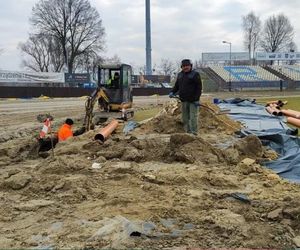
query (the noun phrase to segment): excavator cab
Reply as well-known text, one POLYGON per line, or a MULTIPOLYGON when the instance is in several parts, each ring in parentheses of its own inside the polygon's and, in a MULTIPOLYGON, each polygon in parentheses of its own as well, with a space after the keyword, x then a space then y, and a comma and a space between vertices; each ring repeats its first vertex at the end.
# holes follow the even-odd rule
POLYGON ((86 112, 84 120, 84 126, 88 132, 88 130, 92 129, 93 125, 98 123, 99 120, 104 120, 111 117, 117 118, 121 119, 126 120, 134 115, 134 112, 132 108, 132 99, 133 101, 131 84, 132 70, 131 66, 126 64, 116 64, 114 65, 100 65, 98 68, 98 86, 88 98, 85 105, 86 112), (94 107, 97 102, 100 110, 93 112, 94 107))
POLYGON ((98 87, 102 89, 105 93, 108 99, 102 98, 98 98, 98 103, 101 109, 108 112, 115 111, 119 111, 123 108, 127 109, 132 107, 132 91, 131 86, 132 69, 130 65, 124 64, 118 64, 114 65, 102 65, 98 67, 98 87))

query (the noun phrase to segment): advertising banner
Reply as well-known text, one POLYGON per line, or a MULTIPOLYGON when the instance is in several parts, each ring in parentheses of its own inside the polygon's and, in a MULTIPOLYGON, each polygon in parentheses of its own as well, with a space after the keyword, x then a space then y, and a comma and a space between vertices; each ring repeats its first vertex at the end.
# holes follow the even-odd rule
POLYGON ((230 59, 230 55, 231 53, 231 60, 234 61, 244 61, 249 60, 249 53, 247 52, 231 52, 233 53, 223 52, 218 52, 214 53, 202 53, 202 60, 203 62, 216 61, 229 61, 230 59))
POLYGON ((256 60, 261 61, 268 61, 272 60, 281 61, 300 60, 300 52, 285 52, 287 53, 281 52, 276 52, 272 53, 264 52, 257 52, 256 55, 256 60))
POLYGON ((64 73, 58 73, 38 72, 22 72, 14 71, 0 70, 0 82, 3 83, 64 83, 64 73))
POLYGON ((90 82, 90 74, 86 73, 65 73, 65 82, 68 83, 86 83, 90 82))

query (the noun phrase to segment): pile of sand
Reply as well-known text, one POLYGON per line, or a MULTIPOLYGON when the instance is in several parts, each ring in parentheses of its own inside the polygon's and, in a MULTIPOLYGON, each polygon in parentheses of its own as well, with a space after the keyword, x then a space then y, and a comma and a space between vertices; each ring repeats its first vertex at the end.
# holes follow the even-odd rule
MULTIPOLYGON (((241 125, 237 122, 233 121, 223 112, 216 106, 205 101, 200 108, 199 115, 198 125, 200 134, 204 134, 208 132, 213 133, 211 132, 217 133, 221 132, 225 134, 233 134, 237 130, 241 128, 241 125)), ((181 120, 181 103, 176 100, 171 100, 170 102, 163 106, 162 110, 153 118, 142 126, 145 132, 149 131, 159 133, 180 133, 184 132, 181 120)))

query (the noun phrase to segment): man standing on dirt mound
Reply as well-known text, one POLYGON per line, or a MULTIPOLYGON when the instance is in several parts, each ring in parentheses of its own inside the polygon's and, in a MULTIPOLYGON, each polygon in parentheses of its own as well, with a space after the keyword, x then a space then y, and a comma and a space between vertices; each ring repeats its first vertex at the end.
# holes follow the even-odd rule
POLYGON ((197 135, 198 131, 198 117, 200 102, 199 102, 202 91, 202 83, 201 78, 199 73, 192 69, 192 62, 188 59, 184 59, 181 63, 181 67, 182 71, 178 74, 177 79, 173 88, 169 95, 170 98, 174 98, 176 96, 177 92, 182 103, 182 120, 184 127, 185 132, 190 133, 197 135))

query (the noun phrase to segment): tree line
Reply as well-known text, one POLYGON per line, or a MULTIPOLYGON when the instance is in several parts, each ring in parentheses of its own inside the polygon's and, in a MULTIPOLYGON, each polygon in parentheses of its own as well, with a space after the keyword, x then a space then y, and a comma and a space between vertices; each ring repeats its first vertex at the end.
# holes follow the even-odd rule
MULTIPOLYGON (((63 71, 71 73, 76 71, 87 72, 94 72, 98 64, 103 62, 110 63, 121 63, 120 59, 116 54, 111 58, 105 58, 100 55, 105 49, 105 32, 100 15, 96 9, 91 6, 89 0, 40 0, 33 8, 30 22, 32 30, 27 41, 19 45, 23 58, 22 63, 24 67, 37 72, 59 72, 63 71)), ((162 59, 160 64, 155 71, 158 73, 168 75, 173 74, 177 69, 176 64, 167 59, 162 59)), ((134 70, 145 75, 145 67, 140 67, 134 70)))
POLYGON ((33 31, 26 42, 20 44, 20 48, 25 57, 23 61, 24 66, 35 71, 50 72, 60 72, 63 68, 70 73, 82 68, 88 72, 102 58, 98 55, 104 49, 105 41, 105 30, 102 24, 102 20, 97 10, 91 6, 89 0, 40 0, 33 8, 30 23, 33 31))
MULTIPOLYGON (((94 72, 97 65, 104 61, 112 63, 120 63, 120 58, 116 55, 111 58, 104 58, 100 55, 105 49, 105 32, 100 15, 96 9, 90 5, 89 0, 41 0, 34 5, 30 19, 32 30, 27 41, 23 43, 20 43, 19 47, 23 55, 23 65, 27 68, 39 72, 59 72, 63 71, 71 73, 76 71, 87 72, 94 72)), ((256 50, 262 50, 267 52, 290 51, 296 51, 296 45, 293 40, 294 34, 294 29, 289 20, 284 14, 270 16, 263 24, 259 17, 252 11, 242 18, 242 25, 244 33, 244 47, 249 53, 249 57, 254 58, 256 50)), ((160 63, 155 72, 156 73, 173 75, 180 67, 180 62, 172 62, 171 60, 163 58, 160 63)), ((196 68, 201 66, 201 60, 196 60, 193 65, 196 68)), ((141 74, 145 73, 145 67, 140 67, 136 70, 141 74)))
POLYGON ((249 53, 249 58, 254 59, 256 50, 261 50, 267 52, 278 52, 282 51, 287 52, 294 52, 298 49, 294 41, 294 29, 289 20, 288 17, 283 14, 273 15, 266 19, 263 25, 258 15, 257 15, 252 11, 246 15, 242 17, 242 24, 244 35, 244 47, 249 53))

